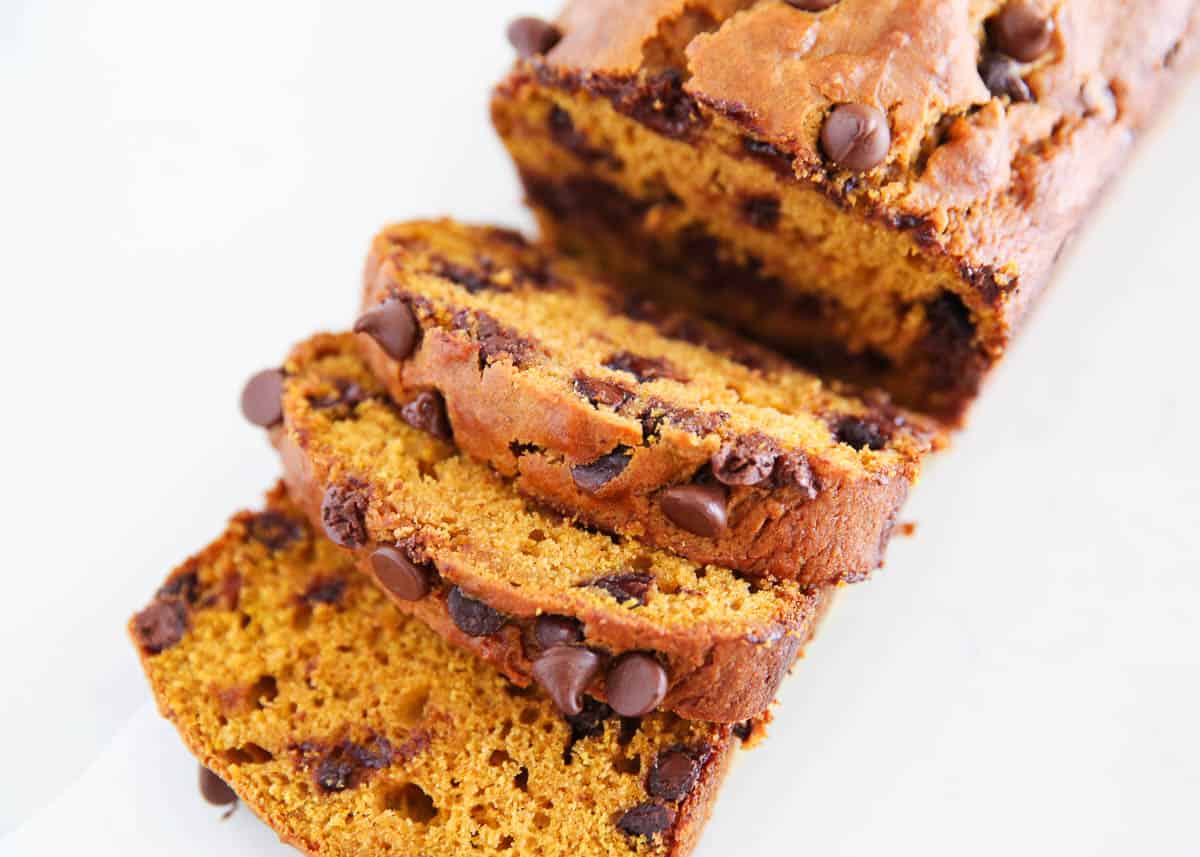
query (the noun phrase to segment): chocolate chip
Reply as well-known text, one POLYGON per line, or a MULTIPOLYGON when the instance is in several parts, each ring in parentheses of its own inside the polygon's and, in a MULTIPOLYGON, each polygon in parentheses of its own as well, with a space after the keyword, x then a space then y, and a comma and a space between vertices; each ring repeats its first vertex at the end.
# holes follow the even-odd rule
POLYGON ((391 359, 399 361, 408 358, 415 349, 420 332, 420 326, 407 302, 397 299, 389 299, 365 312, 355 323, 353 332, 368 335, 391 359))
POLYGON ((619 352, 609 357, 603 364, 606 368, 616 371, 626 372, 635 376, 639 382, 643 383, 661 379, 667 379, 683 382, 689 380, 665 358, 657 358, 645 357, 628 352, 619 352))
POLYGON ((727 504, 727 490, 719 484, 692 484, 678 486, 668 489, 661 495, 660 504, 663 513, 670 521, 686 531, 705 538, 715 538, 724 531, 728 523, 727 504))
POLYGON ((834 436, 839 443, 847 444, 860 451, 868 449, 876 451, 883 449, 887 444, 888 438, 883 428, 876 422, 865 417, 845 416, 839 420, 834 430, 834 436))
POLYGON ((787 4, 793 7, 804 11, 815 12, 822 11, 836 4, 839 0, 784 0, 787 4))
POLYGON ((270 369, 261 371, 251 377, 243 389, 241 400, 241 411, 249 422, 260 427, 269 428, 279 424, 283 421, 282 395, 285 376, 281 370, 270 369))
POLYGON ((568 715, 564 718, 571 727, 572 731, 571 741, 573 743, 584 738, 600 737, 604 732, 604 722, 614 714, 610 706, 589 697, 585 699, 581 713, 574 715, 568 715))
POLYGON ((270 510, 256 515, 247 522, 247 532, 249 537, 272 551, 280 551, 302 538, 304 531, 300 523, 276 511, 270 510))
POLYGON ((992 42, 998 50, 1022 62, 1031 62, 1039 58, 1050 48, 1055 27, 1053 19, 1044 13, 1037 3, 1030 0, 1009 0, 1002 9, 988 24, 992 42))
POLYGON ((480 366, 481 370, 505 355, 518 367, 527 365, 536 349, 535 343, 503 325, 491 315, 482 311, 469 311, 464 309, 456 312, 452 320, 453 329, 467 332, 478 342, 480 366))
POLYGON ((586 586, 603 590, 614 597, 620 603, 635 601, 640 605, 645 605, 649 591, 654 580, 650 574, 639 572, 631 572, 621 574, 606 576, 587 582, 586 586))
POLYGON ((433 260, 432 269, 435 274, 449 280, 463 288, 471 294, 475 294, 496 288, 496 284, 492 280, 492 276, 495 272, 495 265, 488 257, 480 257, 478 270, 456 263, 444 258, 439 257, 433 260))
POLYGON ((483 602, 466 595, 459 587, 453 587, 448 595, 447 604, 451 617, 457 627, 467 635, 473 637, 489 636, 499 631, 506 621, 504 616, 483 602))
POLYGON ((562 33, 556 26, 539 18, 529 16, 518 18, 511 22, 507 30, 507 38, 521 59, 526 59, 536 55, 546 54, 558 44, 562 37, 562 33))
POLYGON ((979 67, 981 77, 991 93, 996 96, 1008 95, 1013 102, 1028 102, 1032 100, 1032 94, 1029 87, 1022 78, 1020 64, 1007 55, 996 52, 988 52, 982 57, 979 67))
POLYGON ((199 595, 199 585, 198 574, 194 569, 186 572, 173 575, 164 585, 160 587, 156 594, 156 599, 167 599, 176 598, 184 600, 189 605, 195 603, 199 595))
POLYGON ((451 441, 453 437, 452 429, 443 397, 436 391, 427 391, 418 394, 415 398, 401 408, 401 418, 412 427, 430 434, 442 440, 451 441))
POLYGON ((755 228, 768 231, 773 230, 778 226, 781 216, 781 200, 775 195, 756 195, 743 198, 741 205, 741 213, 748 223, 755 228))
POLYGON ((625 717, 640 717, 654 710, 664 700, 668 687, 668 678, 666 670, 653 655, 638 652, 624 654, 617 659, 609 670, 606 681, 608 702, 614 711, 625 717))
POLYGON ((626 469, 632 458, 631 448, 621 445, 615 450, 587 464, 572 466, 571 471, 573 480, 580 489, 590 494, 594 494, 619 476, 626 469))
POLYGON ((741 143, 744 152, 770 167, 778 174, 785 177, 794 176, 794 159, 792 155, 773 144, 750 137, 743 137, 741 143))
POLYGON ((807 458, 802 452, 795 451, 782 454, 777 461, 772 476, 773 484, 778 487, 795 489, 810 499, 815 499, 818 493, 818 481, 807 458))
POLYGON ((419 601, 431 591, 430 571, 412 562, 406 554, 398 548, 390 546, 383 546, 378 548, 371 554, 370 561, 376 579, 388 592, 405 601, 419 601))
POLYGON ((365 518, 368 505, 368 498, 363 486, 352 483, 330 486, 326 491, 322 502, 321 515, 324 532, 331 541, 342 547, 354 549, 362 547, 368 542, 368 536, 365 518))
POLYGON ((351 410, 356 406, 370 397, 358 383, 343 378, 333 379, 334 392, 323 396, 309 396, 308 400, 313 410, 328 410, 341 407, 351 410))
POLYGON ((607 405, 616 409, 633 397, 633 393, 616 383, 600 379, 591 378, 581 375, 574 378, 573 385, 576 392, 587 399, 594 407, 602 404, 607 405))
POLYGON ((173 599, 158 599, 134 617, 134 632, 143 650, 149 654, 158 654, 176 645, 182 638, 188 627, 187 609, 183 602, 173 599))
POLYGON ((391 764, 393 753, 390 743, 385 738, 376 738, 369 746, 347 741, 334 747, 319 759, 313 773, 313 779, 324 792, 338 792, 359 786, 373 771, 379 770, 391 764))
POLYGON ((535 620, 534 631, 538 644, 544 649, 549 649, 555 646, 581 642, 584 636, 581 623, 572 617, 549 615, 542 615, 535 620))
POLYGON ((821 143, 824 152, 838 167, 859 172, 870 170, 882 163, 887 155, 891 141, 887 118, 878 108, 863 104, 849 103, 836 106, 826 119, 821 131, 821 143))
POLYGON ((746 720, 733 726, 732 732, 735 737, 744 742, 750 738, 753 730, 753 720, 746 720))
POLYGON ((689 750, 683 747, 674 747, 658 754, 648 774, 646 785, 647 791, 650 796, 671 802, 680 800, 690 792, 697 782, 700 771, 700 766, 689 750))
POLYGON ((652 837, 670 828, 674 822, 675 814, 670 808, 653 803, 647 802, 634 807, 623 814, 617 822, 617 828, 623 833, 632 837, 652 837))
POLYGON ((341 601, 346 585, 346 580, 339 578, 321 578, 314 581, 302 595, 302 599, 309 604, 319 604, 334 605, 341 601))
POLYGON ((532 676, 551 698, 562 713, 569 716, 577 715, 583 711, 583 693, 600 671, 601 657, 589 649, 570 646, 556 646, 543 653, 532 665, 532 676))
POLYGON ((203 799, 214 806, 229 806, 239 801, 236 793, 217 775, 202 764, 199 768, 199 788, 203 799))
POLYGON ((721 483, 731 486, 757 486, 772 476, 780 453, 778 444, 770 438, 760 434, 742 436, 724 445, 710 460, 713 476, 721 483))

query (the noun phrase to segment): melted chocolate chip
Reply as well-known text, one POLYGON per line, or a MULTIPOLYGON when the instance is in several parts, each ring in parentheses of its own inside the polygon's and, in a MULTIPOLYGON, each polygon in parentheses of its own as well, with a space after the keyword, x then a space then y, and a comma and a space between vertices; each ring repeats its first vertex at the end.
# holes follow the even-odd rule
POLYGON ((346 580, 339 578, 321 578, 314 581, 306 590, 302 596, 303 600, 310 604, 318 604, 335 605, 340 602, 344 594, 346 586, 346 580))
POLYGON ((354 549, 364 546, 368 539, 365 517, 368 506, 368 497, 364 487, 355 482, 331 486, 326 490, 322 504, 321 515, 324 532, 331 541, 342 547, 354 549))
POLYGON ((790 488, 798 491, 809 499, 815 499, 818 493, 818 481, 807 458, 802 452, 793 451, 781 455, 777 461, 773 475, 773 484, 780 488, 790 488))
POLYGON ((616 826, 623 833, 631 837, 652 837, 669 829, 675 821, 675 812, 669 808, 655 803, 647 802, 638 805, 627 811, 618 819, 616 826))
POLYGON ((818 12, 827 9, 836 4, 839 0, 784 0, 789 5, 800 10, 812 12, 818 12))
POLYGON ((753 728, 753 720, 747 720, 733 726, 732 732, 735 737, 744 742, 751 736, 753 728))
POLYGON ((372 553, 370 559, 372 569, 377 580, 386 591, 405 601, 419 601, 431 592, 431 570, 415 563, 401 550, 392 546, 381 546, 372 553))
MULTIPOLYGON (((388 766, 392 762, 393 752, 390 744, 385 738, 376 738, 369 746, 347 741, 334 747, 319 758, 313 770, 313 780, 323 792, 338 792, 359 786, 370 773, 388 766)), ((312 748, 302 747, 302 752, 309 753, 313 752, 312 748)))
POLYGON ((891 137, 887 117, 879 109, 869 105, 854 103, 837 105, 826 119, 821 131, 821 142, 824 153, 837 167, 858 172, 870 170, 881 164, 886 157, 891 143, 891 137))
POLYGON ((652 654, 633 652, 620 656, 609 669, 606 680, 608 703, 616 713, 626 717, 640 717, 656 709, 665 697, 668 687, 667 671, 652 654))
POLYGON ((534 343, 501 324, 493 316, 481 311, 459 310, 452 320, 453 329, 466 331, 477 340, 480 350, 480 368, 482 369, 502 356, 508 356, 516 366, 521 366, 527 363, 535 351, 534 343))
POLYGON ((665 516, 678 527, 695 535, 707 538, 715 538, 725 530, 728 523, 727 490, 720 484, 690 484, 673 487, 663 492, 660 499, 660 506, 665 516))
POLYGON ((1020 64, 1009 56, 996 52, 988 52, 983 55, 979 67, 980 76, 991 93, 996 96, 1007 96, 1014 102, 1028 102, 1032 100, 1032 94, 1030 88, 1022 78, 1020 64))
POLYGON ((630 572, 597 578, 583 585, 603 590, 614 597, 618 602, 623 603, 634 601, 643 606, 646 604, 649 592, 654 580, 650 574, 641 572, 630 572))
POLYGON ((260 543, 272 551, 280 551, 302 538, 304 533, 303 525, 275 510, 269 510, 256 515, 247 522, 247 531, 249 538, 260 543))
POLYGON ((250 378, 243 389, 241 400, 241 411, 249 422, 260 427, 270 428, 283 422, 282 394, 285 377, 280 369, 269 369, 257 373, 250 378))
POLYGON ((134 632, 143 650, 148 654, 156 655, 178 644, 188 628, 188 617, 186 605, 181 601, 173 599, 157 599, 134 618, 134 632))
POLYGON ((532 676, 551 698, 564 715, 573 716, 583 712, 583 693, 599 673, 601 665, 600 655, 586 648, 559 645, 547 650, 532 665, 532 676))
POLYGON ((217 775, 206 767, 200 765, 198 783, 201 794, 205 801, 216 806, 229 806, 237 803, 238 799, 237 795, 229 785, 217 775))
POLYGON ((571 617, 552 615, 541 615, 535 620, 534 633, 538 644, 544 649, 549 649, 555 646, 572 644, 583 641, 584 636, 582 626, 579 621, 571 617))
POLYGON ((609 151, 592 146, 585 135, 578 131, 570 114, 556 105, 551 108, 547 121, 552 139, 560 146, 576 155, 579 159, 589 164, 603 162, 612 169, 620 169, 624 164, 609 151))
POLYGON ((457 586, 451 589, 447 599, 448 610, 456 626, 464 633, 472 637, 490 636, 500 630, 507 621, 503 615, 483 602, 467 595, 457 586))
POLYGON ((348 413, 360 403, 371 397, 355 382, 340 378, 333 381, 334 392, 320 397, 309 396, 308 401, 314 410, 329 410, 337 408, 344 408, 348 413))
POLYGON ((610 381, 580 375, 574 379, 573 384, 575 391, 589 401, 594 406, 605 405, 618 409, 633 397, 633 393, 620 385, 610 381))
POLYGON ((475 294, 496 288, 496 284, 492 282, 492 277, 495 272, 495 264, 489 259, 483 256, 479 260, 479 271, 440 257, 433 261, 432 268, 434 273, 460 286, 470 293, 475 294))
POLYGON ((707 123, 694 98, 684 89, 684 74, 676 69, 670 69, 648 76, 640 76, 635 80, 603 75, 592 76, 586 83, 587 88, 610 101, 617 111, 646 126, 657 133, 675 139, 685 139, 707 123))
POLYGON ((622 445, 615 450, 587 464, 572 466, 571 471, 573 480, 580 489, 589 494, 596 493, 623 473, 631 461, 632 455, 630 448, 622 445))
POLYGON ((756 195, 747 197, 741 201, 741 212, 746 221, 754 228, 767 231, 772 231, 778 226, 781 216, 781 200, 775 195, 756 195))
POLYGON ((743 137, 741 142, 743 151, 767 165, 780 175, 786 177, 794 176, 794 161, 793 156, 780 148, 770 143, 749 137, 743 137))
POLYGON ((354 332, 365 334, 375 341, 384 352, 391 358, 398 361, 407 359, 415 349, 421 332, 421 328, 408 303, 397 299, 390 299, 367 311, 354 324, 354 332))
POLYGON ((866 417, 846 416, 839 420, 834 430, 834 435, 838 442, 846 444, 860 451, 869 449, 876 451, 883 449, 887 444, 889 438, 884 428, 876 421, 866 417))
POLYGON ((688 379, 665 358, 657 358, 645 357, 623 351, 612 355, 603 364, 606 368, 631 374, 641 383, 662 379, 670 379, 685 383, 688 379))
POLYGON ((401 408, 401 418, 409 425, 419 430, 424 431, 441 440, 452 441, 453 437, 452 427, 447 412, 444 399, 438 391, 426 391, 419 393, 416 397, 401 408))
POLYGON ((1031 62, 1042 56, 1051 47, 1055 26, 1053 18, 1046 15, 1038 5, 1030 0, 1009 0, 1001 10, 989 23, 991 40, 998 50, 1022 62, 1031 62))
POLYGON ((709 460, 713 476, 721 483, 731 486, 757 486, 767 481, 773 474, 780 455, 779 445, 772 439, 760 434, 740 436, 732 442, 727 443, 709 460))
POLYGON ((565 764, 571 764, 573 747, 580 740, 602 736, 604 732, 604 722, 614 715, 610 706, 587 696, 584 700, 581 712, 575 715, 566 715, 564 718, 572 730, 564 752, 563 759, 565 764))
POLYGON ((554 25, 539 18, 528 16, 518 18, 512 21, 507 28, 507 38, 521 59, 526 59, 538 55, 544 55, 554 48, 562 39, 562 32, 554 25))
POLYGON ((161 586, 156 594, 156 598, 161 600, 174 598, 181 599, 190 605, 197 601, 199 594, 199 585, 198 574, 194 569, 184 573, 174 575, 165 583, 161 586))
POLYGON ((658 754, 648 774, 646 786, 648 795, 670 802, 675 802, 687 796, 695 785, 700 774, 700 766, 690 750, 684 747, 673 747, 658 754))

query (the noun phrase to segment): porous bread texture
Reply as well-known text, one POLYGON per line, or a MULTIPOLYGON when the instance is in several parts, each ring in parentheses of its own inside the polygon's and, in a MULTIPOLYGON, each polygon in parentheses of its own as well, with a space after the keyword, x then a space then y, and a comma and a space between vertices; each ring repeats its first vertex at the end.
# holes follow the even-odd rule
MULTIPOLYGON (((724 568, 701 565, 628 539, 598 533, 526 499, 489 466, 456 452, 454 447, 406 424, 378 381, 358 357, 353 335, 318 335, 296 348, 285 365, 284 425, 274 433, 289 487, 312 521, 321 526, 325 499, 333 492, 354 499, 347 507, 359 532, 355 548, 364 570, 370 568, 369 554, 377 545, 398 546, 416 560, 435 567, 439 584, 427 598, 395 602, 456 643, 467 646, 523 685, 530 681, 530 661, 539 651, 529 640, 534 619, 542 614, 572 617, 582 622, 586 645, 609 657, 630 651, 653 651, 666 668, 670 685, 662 707, 695 719, 737 723, 764 711, 831 599, 830 587, 808 589, 790 581, 757 585, 724 568), (445 600, 452 585, 504 615, 507 624, 494 634, 470 637, 454 626, 445 600), (643 583, 644 593, 620 600, 598 581, 631 575, 643 583), (350 401, 330 407, 345 391, 354 391, 350 401)), ((603 674, 589 688, 593 697, 606 698, 603 674)))
POLYGON ((174 572, 149 608, 132 619, 129 628, 162 715, 173 722, 190 751, 221 778, 287 842, 312 855, 339 857, 388 854, 457 857, 467 851, 484 855, 686 855, 695 843, 737 741, 730 727, 690 722, 665 713, 622 724, 616 717, 601 721, 596 734, 580 738, 541 694, 517 689, 477 659, 448 645, 418 622, 397 612, 339 550, 311 530, 299 509, 277 488, 262 511, 234 516, 223 536, 174 572), (679 802, 656 800, 647 794, 646 778, 659 752, 680 745, 702 760, 698 784, 679 802), (674 823, 654 838, 625 836, 615 824, 625 812, 648 801, 674 812, 674 823), (187 617, 178 634, 147 647, 146 615, 164 605, 178 606, 187 617))
POLYGON ((515 479, 518 490, 589 523, 702 562, 814 585, 863 579, 880 564, 891 523, 936 434, 929 422, 889 406, 884 398, 863 399, 842 394, 782 358, 684 312, 669 311, 615 289, 562 258, 496 229, 439 221, 393 225, 376 237, 367 267, 364 310, 395 300, 408 304, 423 330, 414 354, 395 360, 368 334, 359 338, 363 355, 399 402, 432 388, 444 396, 458 447, 515 479), (745 456, 765 445, 776 469, 784 462, 798 472, 790 481, 771 478, 770 468, 758 484, 728 486, 729 524, 716 534, 701 535, 685 530, 663 513, 660 499, 671 486, 724 479, 709 463, 722 450, 745 456), (616 453, 621 463, 599 483, 578 483, 572 473, 616 453), (877 444, 855 447, 844 437, 847 421, 879 434, 877 444), (594 399, 596 386, 603 386, 609 401, 594 399))
POLYGON ((952 421, 958 420, 1044 287, 1060 252, 1129 155, 1136 133, 1152 119, 1195 61, 1200 8, 1189 0, 1160 0, 1135 6, 1116 0, 1059 0, 1033 4, 1052 18, 1055 30, 1047 53, 1018 67, 1031 100, 988 92, 977 68, 990 45, 986 25, 1005 4, 1000 0, 844 0, 813 14, 776 0, 572 0, 558 21, 564 37, 547 55, 521 62, 496 92, 493 118, 519 169, 545 237, 635 283, 691 305, 855 381, 881 383, 901 402, 952 421), (892 142, 883 164, 862 174, 838 169, 823 157, 818 140, 825 116, 843 102, 874 106, 887 114, 892 142))

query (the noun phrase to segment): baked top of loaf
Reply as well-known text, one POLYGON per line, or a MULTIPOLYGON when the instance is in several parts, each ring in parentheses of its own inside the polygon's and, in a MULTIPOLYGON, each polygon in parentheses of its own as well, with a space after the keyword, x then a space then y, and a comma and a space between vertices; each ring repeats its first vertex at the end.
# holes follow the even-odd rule
POLYGON ((573 263, 511 233, 441 221, 398 224, 383 231, 372 244, 361 321, 363 356, 402 404, 436 391, 458 448, 493 465, 527 494, 585 522, 703 562, 724 565, 745 573, 818 584, 863 579, 879 565, 892 521, 935 435, 930 424, 875 397, 869 402, 831 387, 775 354, 682 311, 666 309, 610 286, 573 263))
POLYGON ((390 579, 394 571, 420 570, 420 586, 392 588, 397 603, 458 644, 467 645, 524 684, 547 649, 541 626, 548 616, 567 621, 577 642, 597 654, 580 688, 628 715, 652 703, 696 719, 735 722, 762 713, 829 601, 829 587, 808 589, 792 581, 756 584, 727 569, 704 565, 646 546, 634 539, 608 536, 534 503, 487 465, 459 453, 450 443, 411 425, 358 355, 354 335, 319 335, 296 348, 283 367, 282 425, 272 430, 294 498, 335 543, 356 552, 364 568, 390 579), (614 684, 614 671, 632 657, 646 668, 641 685, 614 684), (620 690, 640 694, 650 683, 659 689, 634 704, 620 690))
POLYGON ((276 488, 261 511, 236 515, 221 537, 172 573, 149 606, 131 619, 129 628, 162 715, 174 723, 191 752, 229 784, 285 841, 312 855, 398 854, 455 857, 464 853, 571 855, 653 854, 680 857, 691 850, 737 741, 733 727, 690 722, 665 713, 625 722, 598 706, 571 724, 538 692, 517 689, 479 660, 448 645, 417 621, 399 613, 341 551, 312 531, 297 506, 276 488))

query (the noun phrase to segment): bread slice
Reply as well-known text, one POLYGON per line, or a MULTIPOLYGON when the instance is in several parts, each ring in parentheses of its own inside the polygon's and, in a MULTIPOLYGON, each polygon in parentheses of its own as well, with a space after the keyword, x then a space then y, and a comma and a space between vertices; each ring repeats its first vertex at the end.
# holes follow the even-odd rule
POLYGON ((555 24, 525 22, 512 32, 522 59, 498 89, 493 104, 494 123, 515 161, 545 238, 673 301, 686 303, 829 371, 886 388, 902 404, 958 421, 1044 292, 1060 255, 1093 210, 1103 189, 1129 163, 1132 145, 1194 68, 1200 45, 1200 7, 1192 0, 1157 0, 1132 22, 1124 0, 1075 0, 1051 3, 840 0, 691 0, 569 0, 555 24))
POLYGON ((398 402, 435 394, 446 410, 456 446, 513 478, 518 490, 570 516, 702 563, 720 564, 743 573, 816 585, 863 579, 880 564, 895 515, 931 444, 932 426, 877 399, 869 401, 839 392, 775 354, 683 312, 669 312, 609 286, 570 263, 511 233, 445 221, 402 224, 387 229, 375 239, 367 269, 360 342, 364 356, 398 402))
POLYGON ((634 539, 606 535, 527 499, 491 468, 407 421, 438 423, 424 409, 395 405, 359 356, 354 335, 319 335, 296 348, 283 368, 283 423, 272 430, 294 498, 333 541, 355 553, 362 568, 379 579, 402 609, 417 616, 443 636, 497 665, 516 683, 527 686, 534 678, 562 688, 563 673, 548 678, 543 671, 564 666, 542 660, 563 639, 586 646, 596 657, 568 676, 577 689, 609 702, 621 714, 632 715, 658 704, 684 717, 723 722, 739 722, 764 711, 830 601, 831 587, 806 588, 793 581, 757 584, 725 568, 704 565, 649 547, 634 539))
POLYGON ((173 722, 190 751, 225 781, 285 841, 313 856, 342 857, 391 854, 443 857, 531 854, 589 857, 635 854, 683 856, 692 849, 738 742, 736 727, 686 721, 666 713, 622 721, 598 703, 568 723, 542 695, 515 687, 480 661, 448 645, 413 618, 400 614, 340 550, 314 532, 297 506, 277 487, 259 512, 237 514, 221 537, 172 573, 148 607, 130 619, 129 628, 162 715, 173 722))

